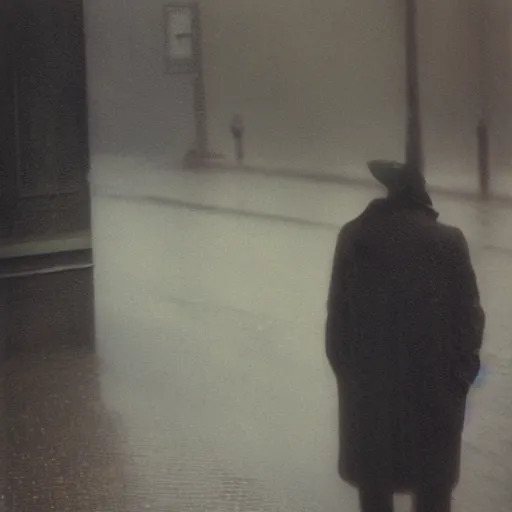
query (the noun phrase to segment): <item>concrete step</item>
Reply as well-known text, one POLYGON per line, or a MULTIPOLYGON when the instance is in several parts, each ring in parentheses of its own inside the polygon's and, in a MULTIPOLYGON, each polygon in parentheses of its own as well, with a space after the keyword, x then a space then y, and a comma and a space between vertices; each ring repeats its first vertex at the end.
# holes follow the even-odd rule
POLYGON ((80 250, 66 251, 51 253, 30 255, 8 258, 0 258, 0 279, 10 279, 33 276, 43 274, 48 274, 74 270, 91 268, 93 265, 93 255, 91 249, 84 249, 80 250))
POLYGON ((0 335, 4 337, 1 344, 7 359, 17 355, 46 355, 64 348, 80 349, 94 347, 94 293, 93 272, 90 253, 58 254, 59 261, 45 258, 31 258, 14 261, 9 273, 5 273, 0 279, 0 295, 3 327, 0 335))
POLYGON ((0 260, 35 255, 47 254, 91 249, 92 245, 90 230, 55 235, 34 237, 16 238, 0 240, 0 260))

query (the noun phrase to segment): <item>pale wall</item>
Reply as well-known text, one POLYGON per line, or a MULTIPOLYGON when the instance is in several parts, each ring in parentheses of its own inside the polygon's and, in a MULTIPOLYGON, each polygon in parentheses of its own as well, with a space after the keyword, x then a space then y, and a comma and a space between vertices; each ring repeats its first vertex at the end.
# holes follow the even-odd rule
POLYGON ((104 165, 113 166, 136 165, 149 167, 153 165, 173 167, 180 164, 184 155, 194 144, 194 128, 192 79, 189 75, 179 76, 167 75, 164 71, 164 30, 163 11, 164 3, 160 0, 84 0, 85 15, 86 19, 90 137, 93 171, 101 171, 104 165))
POLYGON ((490 4, 490 25, 489 29, 490 37, 490 85, 491 133, 493 140, 494 163, 497 168, 512 171, 512 43, 512 0, 488 0, 490 4))
POLYGON ((473 173, 476 165, 476 128, 480 112, 479 91, 479 46, 477 38, 478 0, 429 0, 428 2, 418 1, 419 35, 419 57, 425 152, 427 167, 434 171, 454 170, 473 173))
MULTIPOLYGON (((249 162, 332 171, 361 166, 366 159, 374 157, 402 158, 405 122, 404 100, 403 0, 202 0, 202 9, 205 71, 211 140, 214 148, 232 157, 233 150, 228 128, 233 113, 242 112, 247 124, 247 149, 249 162)), ((435 172, 458 171, 475 173, 475 130, 479 112, 478 79, 479 66, 476 33, 479 15, 476 9, 480 0, 430 0, 426 2, 419 1, 419 40, 425 148, 428 168, 435 172)), ((511 83, 504 64, 508 27, 502 15, 508 7, 507 0, 489 0, 492 4, 492 46, 491 73, 493 134, 502 151, 509 112, 502 109, 511 83)))
MULTIPOLYGON (((242 112, 247 122, 248 161, 323 171, 339 171, 361 166, 368 157, 402 158, 404 134, 403 25, 402 0, 201 0, 208 113, 212 148, 233 156, 229 125, 233 113, 242 112)), ((165 2, 158 0, 85 0, 91 149, 93 169, 101 170, 104 161, 121 169, 124 165, 177 167, 194 142, 193 84, 191 76, 171 76, 164 73, 164 37, 162 12, 165 2)), ((420 4, 420 55, 427 158, 430 169, 457 169, 473 173, 475 158, 474 133, 478 110, 477 79, 476 0, 429 0, 420 4)), ((511 65, 510 0, 491 0, 493 13, 492 120, 495 156, 509 162, 511 65)))
POLYGON ((402 157, 403 122, 405 115, 402 100, 403 92, 400 15, 395 7, 396 0, 280 0, 203 0, 202 5, 204 60, 211 138, 214 149, 233 154, 228 128, 234 112, 241 112, 247 121, 248 160, 274 165, 320 168, 357 164, 365 156, 402 157))

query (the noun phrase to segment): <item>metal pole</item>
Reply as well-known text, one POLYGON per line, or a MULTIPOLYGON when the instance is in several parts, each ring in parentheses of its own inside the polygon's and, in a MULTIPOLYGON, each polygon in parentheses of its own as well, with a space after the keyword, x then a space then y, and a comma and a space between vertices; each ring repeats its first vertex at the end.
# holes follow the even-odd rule
POLYGON ((406 162, 410 165, 417 169, 420 173, 424 173, 424 158, 422 140, 422 133, 420 91, 419 82, 418 59, 417 20, 417 11, 416 0, 405 0, 405 47, 406 71, 407 124, 406 141, 406 162))
POLYGON ((482 198, 488 197, 490 186, 490 145, 489 128, 490 120, 489 107, 488 70, 489 56, 488 7, 488 0, 479 0, 480 4, 480 15, 477 19, 478 27, 479 55, 479 84, 480 108, 479 121, 477 127, 477 133, 478 167, 480 191, 482 198))
POLYGON ((194 14, 194 44, 196 55, 196 74, 194 78, 194 92, 195 114, 196 142, 196 149, 201 156, 206 157, 209 153, 209 144, 207 126, 206 97, 203 69, 202 40, 201 19, 201 15, 198 3, 193 3, 192 6, 194 14))

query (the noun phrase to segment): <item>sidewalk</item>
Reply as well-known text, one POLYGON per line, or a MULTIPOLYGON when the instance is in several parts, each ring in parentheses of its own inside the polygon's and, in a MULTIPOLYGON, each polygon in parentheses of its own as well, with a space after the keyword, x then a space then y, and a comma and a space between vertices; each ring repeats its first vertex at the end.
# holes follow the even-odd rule
MULTIPOLYGON (((272 168, 261 166, 240 166, 233 163, 212 162, 196 169, 185 169, 168 165, 162 162, 155 162, 119 157, 100 157, 93 167, 91 183, 98 183, 98 178, 110 178, 110 173, 128 173, 131 179, 138 180, 156 174, 175 174, 240 175, 247 179, 251 176, 269 177, 291 181, 298 181, 342 185, 351 185, 374 189, 379 189, 377 185, 365 168, 346 168, 339 172, 331 170, 317 172, 305 169, 272 168)), ((465 173, 449 172, 437 169, 427 169, 426 176, 429 189, 434 195, 450 198, 482 202, 477 171, 465 173)), ((512 208, 512 168, 510 172, 496 171, 491 175, 489 197, 486 202, 493 205, 497 204, 506 205, 512 208)))
MULTIPOLYGON (((427 170, 426 177, 429 188, 432 193, 455 198, 481 201, 479 178, 476 171, 468 174, 444 172, 435 170, 427 170)), ((491 176, 489 201, 507 204, 512 208, 512 170, 510 173, 502 172, 496 172, 491 176)), ((361 173, 356 173, 348 171, 344 176, 348 180, 357 180, 362 183, 369 183, 369 179, 360 176, 361 173)))
MULTIPOLYGON (((293 179, 301 179, 318 182, 349 183, 368 186, 375 184, 365 167, 346 167, 342 169, 323 169, 315 171, 299 168, 266 167, 265 165, 250 165, 240 166, 230 162, 214 162, 210 164, 206 163, 203 170, 210 172, 249 173, 293 179)), ((430 190, 435 193, 455 197, 476 200, 481 200, 479 177, 477 169, 472 169, 467 172, 459 172, 452 170, 427 167, 425 173, 430 190)), ((512 169, 502 169, 493 170, 490 179, 490 188, 489 201, 509 203, 512 207, 512 169)))
MULTIPOLYGON (((210 210, 237 215, 252 215, 271 219, 311 224, 330 229, 337 229, 346 221, 355 217, 370 200, 383 194, 383 190, 370 178, 350 179, 338 176, 336 180, 323 176, 299 175, 283 172, 241 170, 221 168, 194 171, 153 166, 149 167, 148 163, 116 159, 109 162, 104 161, 100 171, 90 175, 92 195, 107 195, 125 198, 152 200, 181 208, 210 210)), ((512 253, 512 240, 509 241, 508 226, 512 224, 512 202, 474 200, 463 194, 456 195, 439 192, 434 186, 433 196, 442 221, 459 226, 473 243, 485 248, 500 249, 512 253)))

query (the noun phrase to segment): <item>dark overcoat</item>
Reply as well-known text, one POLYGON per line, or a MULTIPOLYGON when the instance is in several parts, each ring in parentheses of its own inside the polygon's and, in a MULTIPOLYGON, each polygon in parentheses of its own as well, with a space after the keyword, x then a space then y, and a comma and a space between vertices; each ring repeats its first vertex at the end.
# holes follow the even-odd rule
POLYGON ((459 479, 461 439, 467 394, 478 373, 480 365, 479 353, 482 341, 485 319, 466 240, 459 229, 438 223, 436 212, 426 207, 384 199, 372 202, 361 216, 344 226, 338 238, 329 293, 326 338, 327 356, 337 379, 339 402, 339 471, 342 478, 355 486, 377 483, 397 492, 410 492, 425 484, 455 486, 459 479))

